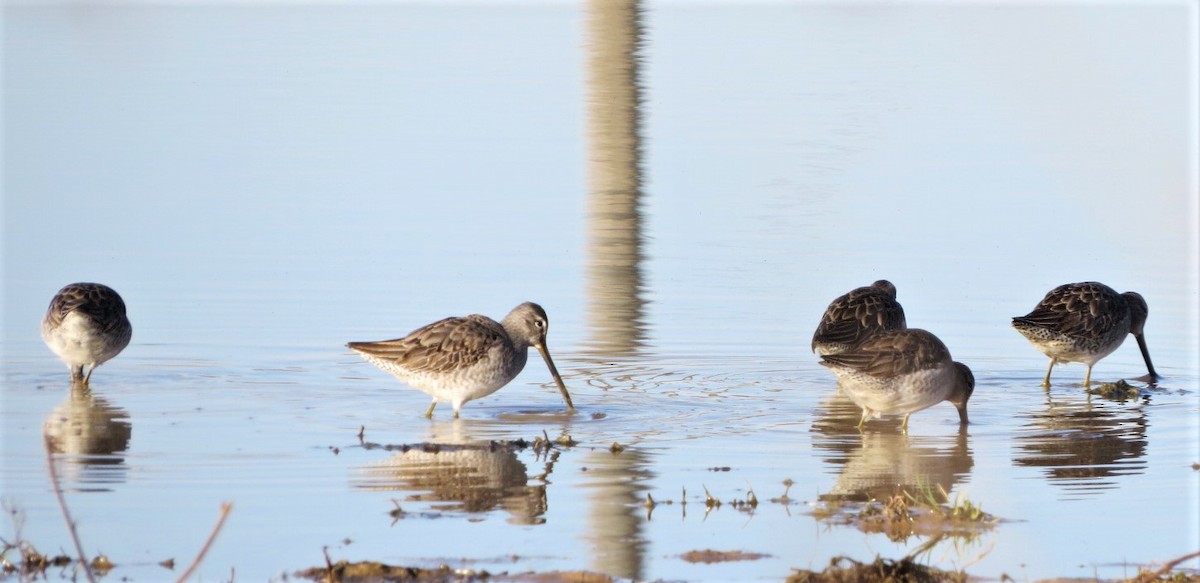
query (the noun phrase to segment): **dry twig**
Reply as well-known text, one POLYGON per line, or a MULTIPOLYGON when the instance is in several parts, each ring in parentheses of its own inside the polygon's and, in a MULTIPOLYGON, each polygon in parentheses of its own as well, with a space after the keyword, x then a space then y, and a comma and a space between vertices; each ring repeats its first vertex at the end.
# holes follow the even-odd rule
POLYGON ((190 576, 200 564, 222 528, 224 523, 232 509, 232 502, 223 502, 221 505, 221 512, 218 520, 208 538, 195 558, 189 566, 178 579, 176 583, 181 583, 188 579, 190 576))
POLYGON ((1167 563, 1155 572, 1144 572, 1140 574, 1134 579, 1134 583, 1138 583, 1155 581, 1172 570, 1179 564, 1194 558, 1200 557, 1200 552, 1196 552, 1175 559, 1167 563))
POLYGON ((48 466, 49 475, 53 489, 67 525, 69 533, 75 548, 79 563, 82 567, 89 583, 96 583, 90 564, 85 555, 77 533, 75 524, 71 517, 59 482, 49 436, 44 436, 44 449, 48 466))

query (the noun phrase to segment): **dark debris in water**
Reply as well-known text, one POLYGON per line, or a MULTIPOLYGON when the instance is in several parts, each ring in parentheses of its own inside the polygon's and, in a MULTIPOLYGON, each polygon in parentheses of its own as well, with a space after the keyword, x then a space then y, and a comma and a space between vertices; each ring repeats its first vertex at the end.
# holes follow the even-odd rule
POLYGON ((521 438, 514 440, 493 440, 484 444, 442 444, 426 442, 407 444, 384 444, 367 441, 362 441, 360 445, 363 449, 405 453, 414 450, 434 454, 444 452, 475 450, 484 450, 493 452, 505 450, 516 451, 531 448, 536 452, 541 453, 557 447, 573 447, 579 444, 570 435, 564 434, 556 438, 537 437, 532 440, 521 438))
POLYGON ((446 582, 455 581, 486 581, 491 576, 485 571, 469 571, 453 570, 446 566, 433 569, 415 567, 395 566, 373 561, 350 562, 343 560, 320 567, 315 567, 294 573, 297 577, 323 583, 386 583, 404 581, 446 582))
POLYGON ((820 572, 797 570, 786 579, 787 583, 919 583, 966 582, 969 577, 963 572, 951 572, 919 564, 908 558, 897 560, 878 558, 870 563, 863 563, 844 556, 839 556, 831 560, 830 565, 820 572))
POLYGON ((406 452, 415 450, 430 453, 438 453, 445 451, 483 450, 498 451, 503 449, 522 450, 531 447, 531 443, 523 439, 516 440, 492 441, 486 444, 441 444, 425 442, 410 444, 386 444, 364 441, 361 445, 364 449, 371 450, 377 449, 392 452, 406 452))
POLYGON ((1105 383, 1088 390, 1089 394, 1099 396, 1103 398, 1119 401, 1125 401, 1137 399, 1140 395, 1142 390, 1122 379, 1112 383, 1105 383))
MULTIPOLYGON (((361 426, 357 436, 361 448, 368 450, 380 450, 405 453, 414 450, 435 454, 444 451, 485 450, 493 452, 504 450, 514 451, 531 448, 540 455, 548 452, 558 446, 569 448, 579 444, 569 434, 564 433, 552 440, 544 430, 542 436, 535 437, 531 440, 520 438, 513 440, 492 440, 485 444, 441 444, 426 442, 410 444, 382 444, 365 440, 365 426, 361 426)), ((330 450, 336 455, 340 452, 339 448, 331 446, 330 450)), ((619 447, 614 443, 614 448, 619 447)))
POLYGON ((814 508, 813 514, 816 519, 833 524, 853 526, 866 533, 881 533, 894 541, 904 541, 912 536, 941 538, 947 536, 971 539, 983 531, 991 529, 999 522, 998 518, 984 511, 974 503, 962 497, 951 500, 946 491, 939 486, 936 490, 929 488, 918 489, 915 495, 902 489, 881 499, 862 502, 843 500, 828 500, 814 508))
POLYGON ((700 563, 707 564, 728 562, 757 560, 769 557, 770 555, 758 553, 750 553, 739 550, 727 551, 720 551, 709 549, 689 551, 680 555, 681 559, 689 563, 700 563))
POLYGON ((395 566, 373 561, 348 562, 343 560, 320 567, 315 567, 296 572, 296 577, 322 583, 383 583, 406 582, 447 583, 480 582, 573 583, 610 583, 615 580, 606 575, 585 571, 555 571, 540 573, 529 572, 516 574, 502 573, 493 574, 483 570, 453 569, 445 565, 435 568, 395 566))
MULTIPOLYGON (((0 539, 0 574, 4 575, 3 579, 10 575, 18 575, 21 580, 32 580, 46 576, 47 569, 58 568, 65 568, 77 563, 75 559, 65 554, 47 555, 41 553, 29 543, 24 541, 19 541, 12 543, 0 539), (15 551, 19 556, 19 560, 15 562, 9 560, 8 555, 10 551, 15 551)), ((103 554, 95 556, 88 565, 94 574, 104 575, 113 569, 115 565, 103 554)))
POLYGON ((41 554, 30 545, 23 543, 12 544, 5 542, 2 562, 4 575, 18 574, 23 577, 33 577, 44 573, 48 568, 69 566, 72 562, 72 558, 64 554, 54 556, 41 554), (10 562, 7 557, 7 553, 11 550, 16 550, 21 558, 15 562, 10 562))

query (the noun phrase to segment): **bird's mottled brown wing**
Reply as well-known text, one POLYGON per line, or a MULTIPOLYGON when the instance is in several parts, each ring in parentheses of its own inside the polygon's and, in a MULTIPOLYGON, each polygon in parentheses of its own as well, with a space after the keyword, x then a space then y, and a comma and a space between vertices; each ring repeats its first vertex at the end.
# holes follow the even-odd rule
POLYGON ((1040 327, 1069 336, 1102 336, 1118 324, 1121 319, 1127 316, 1124 298, 1106 285, 1093 282, 1060 285, 1049 292, 1030 313, 1022 317, 1015 317, 1013 322, 1040 327))
POLYGON ((878 378, 888 378, 932 368, 949 361, 949 351, 937 337, 926 331, 919 329, 881 331, 869 337, 857 346, 846 352, 822 356, 823 364, 840 366, 850 368, 878 378))
POLYGON ((853 345, 877 330, 891 330, 904 328, 906 324, 903 308, 896 300, 875 287, 860 287, 834 300, 826 310, 813 337, 814 347, 817 343, 853 345))
POLYGON ((375 358, 392 361, 404 368, 414 372, 439 373, 469 367, 487 356, 488 352, 505 341, 506 336, 500 324, 484 316, 476 314, 464 317, 451 317, 430 324, 412 332, 404 338, 374 342, 353 342, 346 344, 351 349, 375 358))
POLYGON ((55 295, 50 304, 44 320, 53 327, 57 327, 69 313, 77 311, 87 315, 105 331, 109 332, 120 326, 126 314, 126 307, 120 296, 112 289, 101 284, 85 283, 77 283, 66 286, 55 295))

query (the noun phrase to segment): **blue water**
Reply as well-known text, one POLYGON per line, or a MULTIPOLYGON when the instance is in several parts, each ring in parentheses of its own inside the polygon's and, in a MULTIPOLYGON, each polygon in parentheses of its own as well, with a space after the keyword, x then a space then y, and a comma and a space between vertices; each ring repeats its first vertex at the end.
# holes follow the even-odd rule
MULTIPOLYGON (((172 579, 158 561, 190 562, 227 500, 234 510, 199 573, 199 580, 264 580, 339 559, 510 572, 588 569, 622 578, 686 580, 780 579, 794 568, 822 569, 833 556, 900 558, 930 539, 900 541, 819 520, 812 510, 829 499, 866 497, 890 485, 941 485, 1003 520, 975 538, 940 541, 921 560, 988 578, 1115 577, 1200 549, 1200 365, 1195 8, 1187 5, 1015 7, 906 3, 883 6, 649 4, 642 15, 638 195, 634 217, 600 217, 595 179, 605 158, 587 124, 594 111, 586 56, 595 44, 585 7, 548 3, 498 7, 397 4, 106 5, 10 3, 4 7, 3 336, 3 502, 23 515, 22 537, 46 553, 72 548, 49 483, 42 443, 48 418, 76 429, 55 459, 86 552, 106 554, 133 581, 172 579), (911 325, 934 331, 978 378, 966 436, 948 404, 914 414, 907 437, 886 420, 855 431, 855 414, 807 346, 822 309, 837 295, 883 277, 896 283, 911 325), (478 312, 497 318, 525 299, 543 304, 551 319, 549 346, 581 413, 569 418, 538 358, 509 387, 463 409, 463 419, 421 417, 428 400, 342 348, 345 341, 393 338, 440 317, 478 312), (1058 284, 1086 279, 1141 293, 1151 306, 1145 335, 1163 382, 1134 402, 1085 397, 1080 364, 1058 367, 1049 393, 1040 387, 1047 361, 1007 324, 1058 284), (102 281, 123 294, 135 329, 132 344, 92 377, 94 401, 70 404, 66 370, 40 342, 37 325, 53 292, 71 281, 102 281), (768 554, 755 561, 693 565, 679 556, 700 548, 768 554), (579 444, 549 453, 487 444, 566 433, 579 444), (761 502, 752 512, 729 505, 752 491, 761 502), (706 512, 704 489, 727 504, 706 512)), ((1099 382, 1141 376, 1145 366, 1131 341, 1095 367, 1099 382)))

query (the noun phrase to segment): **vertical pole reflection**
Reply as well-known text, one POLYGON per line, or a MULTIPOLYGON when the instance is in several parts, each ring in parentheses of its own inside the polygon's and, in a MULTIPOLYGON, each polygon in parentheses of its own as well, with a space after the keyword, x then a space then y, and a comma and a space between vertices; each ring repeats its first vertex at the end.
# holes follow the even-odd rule
MULTIPOLYGON (((588 253, 587 284, 589 337, 583 350, 600 359, 636 355, 642 346, 645 332, 640 264, 642 258, 640 212, 641 187, 640 98, 638 53, 641 36, 641 0, 589 0, 587 4, 588 182, 588 253)), ((593 570, 623 579, 642 580, 646 542, 638 504, 651 474, 646 453, 628 449, 616 454, 598 450, 588 460, 588 531, 585 537, 592 547, 593 570)))
POLYGON ((641 0, 590 0, 587 5, 588 177, 588 316, 589 338, 585 350, 599 357, 628 356, 636 354, 644 339, 644 321, 640 262, 642 258, 640 212, 641 187, 640 98, 638 53, 641 35, 641 0))
POLYGON ((653 477, 646 452, 630 449, 615 454, 601 448, 590 453, 584 462, 588 468, 586 487, 588 491, 588 531, 584 538, 591 544, 592 570, 621 579, 644 580, 643 568, 647 542, 644 538, 642 516, 645 512, 643 502, 647 488, 645 482, 653 477))

